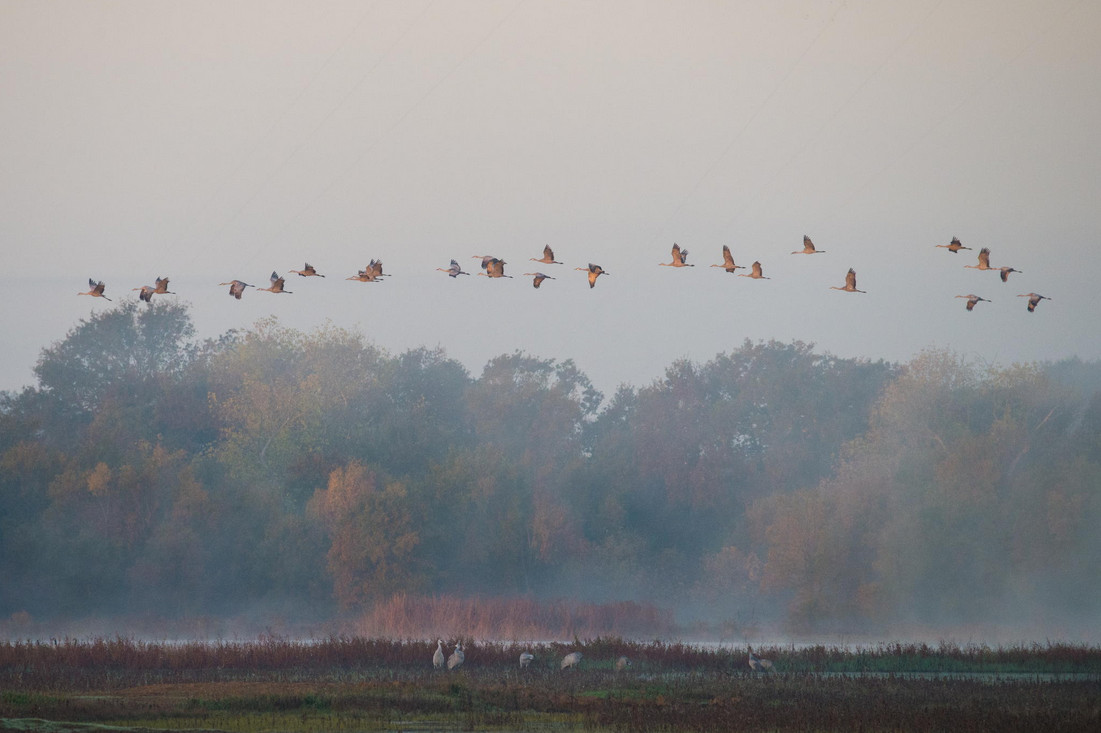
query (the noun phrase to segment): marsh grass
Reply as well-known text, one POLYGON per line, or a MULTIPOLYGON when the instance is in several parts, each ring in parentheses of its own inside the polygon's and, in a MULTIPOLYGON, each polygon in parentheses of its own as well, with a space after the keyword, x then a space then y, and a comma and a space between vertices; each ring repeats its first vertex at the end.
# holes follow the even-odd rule
POLYGON ((337 637, 307 642, 265 637, 254 641, 176 644, 143 642, 123 638, 0 643, 0 720, 0 730, 29 718, 172 730, 280 731, 367 730, 402 728, 461 730, 1097 730, 1101 721, 1101 648, 1055 644, 1006 647, 888 644, 854 650, 817 646, 802 648, 763 647, 755 650, 774 661, 776 673, 761 676, 748 671, 745 648, 725 649, 604 637, 581 642, 526 645, 497 642, 466 642, 466 664, 456 672, 436 671, 430 665, 435 642, 337 637), (583 652, 581 668, 561 672, 558 662, 569 651, 583 652), (521 671, 516 660, 525 649, 536 654, 534 665, 521 671), (633 660, 630 669, 616 673, 612 663, 622 654, 633 660))

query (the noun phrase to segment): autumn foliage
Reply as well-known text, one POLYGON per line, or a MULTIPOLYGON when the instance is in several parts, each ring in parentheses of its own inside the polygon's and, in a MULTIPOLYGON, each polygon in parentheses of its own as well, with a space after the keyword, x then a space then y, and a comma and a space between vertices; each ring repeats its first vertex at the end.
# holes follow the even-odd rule
POLYGON ((929 351, 902 365, 838 358, 801 343, 742 343, 704 363, 677 361, 658 381, 601 395, 574 363, 516 353, 494 357, 476 377, 441 351, 422 348, 392 355, 355 333, 330 327, 303 334, 272 321, 196 343, 185 306, 121 304, 78 324, 64 340, 42 351, 34 387, 0 396, 0 620, 8 635, 31 633, 57 619, 94 617, 303 619, 349 624, 362 634, 525 636, 587 634, 643 635, 688 629, 739 639, 773 625, 808 633, 992 624, 1056 635, 1093 627, 1101 612, 1101 534, 1101 366, 1074 361, 985 369, 951 352, 929 351))

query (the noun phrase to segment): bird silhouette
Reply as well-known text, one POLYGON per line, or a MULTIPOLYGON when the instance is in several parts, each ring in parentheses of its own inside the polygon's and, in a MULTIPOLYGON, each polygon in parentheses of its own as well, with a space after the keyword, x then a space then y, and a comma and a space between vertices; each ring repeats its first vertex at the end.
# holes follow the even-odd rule
POLYGON ((1003 282, 1008 282, 1009 274, 1015 272, 1021 273, 1022 271, 1016 269, 1012 267, 1000 267, 1000 277, 1003 282))
POLYGON ((545 279, 557 279, 544 274, 536 272, 537 273, 524 273, 524 276, 533 276, 533 288, 539 288, 542 283, 545 279))
POLYGON ((588 268, 583 268, 579 267, 574 269, 581 271, 588 271, 588 280, 590 288, 596 287, 595 286, 597 278, 601 275, 610 275, 600 266, 589 262, 588 268))
POLYGON ((985 248, 980 249, 978 256, 978 265, 966 265, 963 267, 967 268, 983 270, 987 270, 996 269, 991 267, 989 262, 990 252, 989 248, 983 247, 985 248))
POLYGON ((695 266, 687 264, 686 260, 688 255, 688 250, 683 249, 676 243, 674 243, 671 250, 672 256, 672 261, 669 263, 658 263, 662 266, 680 267, 691 266, 695 266))
POLYGON ((439 271, 446 272, 451 278, 456 278, 460 275, 469 275, 470 273, 463 271, 458 262, 453 258, 449 268, 435 268, 439 271))
POLYGON ((967 295, 957 295, 956 298, 966 298, 968 302, 966 304, 966 310, 970 312, 974 309, 978 302, 992 302, 988 300, 973 294, 967 295))
POLYGON ((100 297, 110 302, 112 300, 104 295, 105 285, 103 281, 98 281, 98 282, 91 278, 89 278, 88 282, 91 289, 85 292, 78 293, 78 295, 88 295, 94 297, 100 297))
POLYGON ((1029 298, 1027 309, 1030 313, 1035 311, 1035 309, 1043 299, 1050 299, 1052 298, 1035 293, 1029 293, 1027 294, 1021 294, 1017 297, 1025 297, 1029 298))
POLYGON ((293 292, 284 290, 285 279, 279 276, 277 272, 273 271, 270 277, 271 286, 267 288, 255 288, 259 291, 265 291, 279 294, 282 293, 290 294, 293 292))
POLYGON ((139 299, 147 303, 151 304, 151 300, 154 293, 156 292, 154 287, 147 285, 131 289, 139 291, 139 299))
POLYGON ((228 294, 240 301, 246 287, 254 287, 240 280, 235 280, 228 282, 219 283, 223 286, 227 285, 230 286, 228 294))
POLYGON ((583 656, 581 652, 572 652, 564 657, 561 662, 560 669, 563 670, 576 667, 580 664, 583 656))
POLYGON ((754 279, 772 279, 762 275, 763 273, 762 267, 760 261, 754 261, 751 266, 751 272, 747 274, 745 273, 738 273, 738 276, 747 277, 754 279))
POLYGON ((946 248, 952 253, 957 253, 959 250, 964 249, 970 250, 972 248, 963 246, 959 239, 955 237, 953 237, 950 243, 946 245, 934 245, 938 248, 946 248))
POLYGON ((747 269, 743 266, 737 266, 734 262, 729 246, 723 245, 722 249, 723 263, 719 264, 712 264, 711 267, 719 267, 724 269, 728 273, 734 273, 738 269, 747 269))
POLYGON ((830 289, 834 289, 849 292, 866 293, 866 291, 856 289, 856 274, 854 268, 849 268, 845 280, 845 285, 841 287, 834 286, 830 286, 830 289))
POLYGON ((817 250, 811 239, 808 236, 804 235, 804 249, 793 251, 792 254, 808 254, 825 253, 825 250, 817 250))
POLYGON ((549 245, 545 245, 542 258, 529 258, 530 260, 547 264, 563 264, 560 262, 555 260, 553 251, 549 245))
POLYGON ((447 664, 447 669, 452 670, 458 668, 465 662, 465 655, 462 649, 461 643, 456 645, 454 652, 448 657, 447 664))
POLYGON ((443 640, 439 638, 437 648, 434 653, 433 658, 433 665, 435 669, 442 669, 445 664, 445 653, 443 647, 443 640))
POLYGON ((306 262, 302 270, 289 270, 289 272, 304 277, 314 276, 321 277, 325 277, 325 275, 318 273, 312 265, 306 262))

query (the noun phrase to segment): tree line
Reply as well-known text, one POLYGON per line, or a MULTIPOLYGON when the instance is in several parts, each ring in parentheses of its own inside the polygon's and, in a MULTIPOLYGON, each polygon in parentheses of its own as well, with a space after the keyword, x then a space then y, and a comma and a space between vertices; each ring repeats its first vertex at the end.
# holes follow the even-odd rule
POLYGON ((706 362, 676 361, 652 384, 601 395, 574 363, 513 352, 491 359, 477 377, 438 349, 388 353, 357 333, 329 326, 307 334, 270 321, 199 342, 184 304, 125 304, 83 320, 61 341, 41 351, 34 387, 0 396, 0 618, 22 613, 38 618, 119 614, 229 615, 257 607, 318 617, 365 611, 401 594, 645 602, 675 608, 682 617, 741 625, 781 622, 796 630, 873 629, 898 623, 1043 622, 1098 618, 1101 602, 1096 576, 1101 549, 1101 365, 1077 360, 987 369, 948 351, 926 351, 905 365, 830 356, 802 343, 746 342, 706 362))

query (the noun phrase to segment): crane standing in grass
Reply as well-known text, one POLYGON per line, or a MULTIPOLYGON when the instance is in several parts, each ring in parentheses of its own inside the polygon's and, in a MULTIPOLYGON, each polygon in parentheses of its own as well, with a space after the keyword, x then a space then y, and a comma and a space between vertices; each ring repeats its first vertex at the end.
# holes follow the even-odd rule
POLYGON ((577 667, 580 663, 583 656, 581 652, 573 652, 566 655, 561 662, 560 669, 564 670, 577 667))
POLYGON ((454 652, 449 657, 447 661, 447 668, 450 670, 458 669, 465 661, 465 655, 461 643, 457 643, 454 652))
POLYGON ((773 671, 773 663, 769 660, 759 657, 753 652, 751 646, 748 649, 748 665, 752 671, 767 673, 773 671))
POLYGON ((443 669, 445 665, 445 653, 443 649, 443 640, 439 638, 437 648, 434 653, 433 658, 433 665, 435 669, 443 669))

